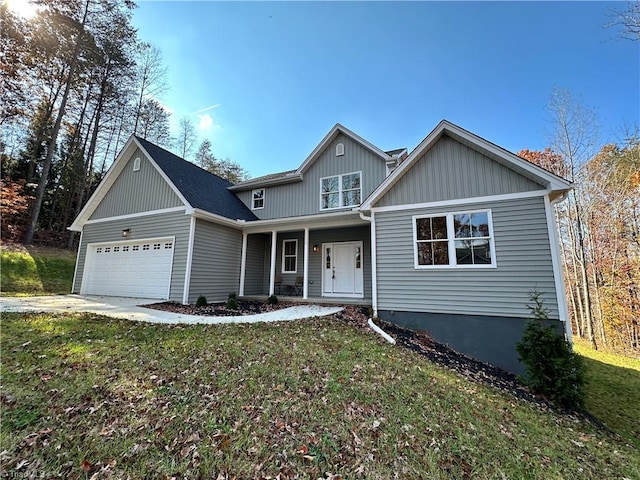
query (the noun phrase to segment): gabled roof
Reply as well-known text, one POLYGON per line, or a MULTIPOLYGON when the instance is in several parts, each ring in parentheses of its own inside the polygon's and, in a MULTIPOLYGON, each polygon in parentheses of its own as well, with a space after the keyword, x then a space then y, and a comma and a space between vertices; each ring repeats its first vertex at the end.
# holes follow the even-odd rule
POLYGON ((443 135, 447 135, 469 147, 487 156, 497 162, 544 186, 550 191, 558 195, 571 189, 572 187, 570 182, 534 164, 446 120, 442 120, 408 156, 371 194, 360 206, 360 210, 370 210, 402 177, 443 135))
POLYGON ((298 168, 295 170, 260 177, 243 182, 230 187, 230 191, 240 191, 262 186, 273 185, 302 181, 303 175, 321 155, 327 147, 339 134, 343 134, 372 152, 384 160, 390 160, 393 158, 388 154, 345 127, 337 123, 325 136, 298 168))
POLYGON ((82 227, 90 218, 93 213, 123 170, 128 160, 138 147, 182 201, 188 213, 198 210, 202 210, 233 221, 238 219, 250 221, 258 219, 239 198, 227 189, 232 183, 205 170, 148 141, 133 135, 129 139, 92 196, 69 228, 71 230, 80 231, 82 227))
POLYGON ((136 136, 137 141, 185 198, 193 209, 199 209, 234 220, 238 219, 245 220, 256 220, 257 218, 238 197, 228 190, 232 183, 195 165, 148 141, 136 136))

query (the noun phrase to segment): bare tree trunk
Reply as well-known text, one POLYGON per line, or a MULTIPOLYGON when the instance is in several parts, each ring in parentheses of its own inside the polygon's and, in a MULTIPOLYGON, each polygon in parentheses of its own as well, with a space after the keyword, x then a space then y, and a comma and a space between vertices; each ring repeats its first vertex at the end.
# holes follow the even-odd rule
POLYGON ((52 133, 48 143, 47 155, 43 165, 43 171, 36 192, 36 198, 28 225, 24 240, 24 245, 32 245, 47 184, 58 136, 61 126, 74 77, 78 62, 78 56, 84 35, 84 28, 89 10, 89 0, 86 0, 84 14, 76 40, 62 99, 52 133))

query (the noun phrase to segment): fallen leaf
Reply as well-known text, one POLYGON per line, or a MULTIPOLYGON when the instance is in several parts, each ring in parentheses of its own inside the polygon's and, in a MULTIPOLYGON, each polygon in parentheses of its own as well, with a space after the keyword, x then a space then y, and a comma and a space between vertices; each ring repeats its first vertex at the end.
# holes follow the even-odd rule
POLYGON ((80 464, 82 468, 85 472, 89 472, 92 468, 92 464, 85 459, 80 462, 80 464))

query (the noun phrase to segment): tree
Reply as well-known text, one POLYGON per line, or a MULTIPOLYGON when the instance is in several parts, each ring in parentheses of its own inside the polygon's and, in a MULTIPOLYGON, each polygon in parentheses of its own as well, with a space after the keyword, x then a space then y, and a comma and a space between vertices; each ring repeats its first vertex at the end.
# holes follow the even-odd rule
POLYGON ((164 108, 160 102, 154 99, 149 99, 144 101, 139 121, 138 129, 136 133, 143 138, 149 141, 165 147, 170 147, 172 143, 169 121, 170 113, 164 108))
POLYGON ((616 27, 621 28, 620 37, 635 41, 640 40, 640 4, 637 2, 629 2, 627 10, 613 10, 610 15, 613 19, 605 26, 610 27, 616 27))
POLYGON ((159 104, 158 97, 167 90, 166 77, 167 71, 163 64, 161 53, 159 49, 147 43, 141 43, 139 46, 138 55, 136 60, 137 68, 136 77, 137 83, 136 87, 137 93, 137 98, 134 111, 134 126, 133 130, 135 134, 142 134, 140 129, 145 114, 145 110, 149 109, 149 101, 155 99, 155 102, 159 104))
POLYGON ((195 156, 196 163, 202 168, 210 172, 235 184, 248 179, 249 175, 247 171, 238 164, 228 159, 222 160, 216 158, 211 151, 212 146, 210 141, 205 139, 201 144, 195 156))
POLYGON ((177 142, 177 146, 179 154, 182 158, 187 159, 190 157, 197 140, 197 135, 194 127, 191 121, 187 117, 183 117, 180 121, 177 142))

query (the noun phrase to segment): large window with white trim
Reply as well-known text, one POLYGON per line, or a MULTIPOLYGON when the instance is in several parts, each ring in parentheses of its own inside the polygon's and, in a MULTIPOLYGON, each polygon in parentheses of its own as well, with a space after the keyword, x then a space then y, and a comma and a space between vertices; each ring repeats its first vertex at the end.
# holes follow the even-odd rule
POLYGON ((297 273, 297 257, 298 243, 297 239, 290 239, 286 240, 283 240, 282 257, 282 273, 297 273))
POLYGON ((334 209, 360 205, 361 201, 361 171, 351 173, 322 178, 321 180, 320 199, 320 210, 334 209))
POLYGON ((430 268, 453 267, 479 268, 496 267, 495 252, 492 222, 490 210, 486 210, 418 216, 413 216, 414 242, 414 254, 415 268, 430 268))

